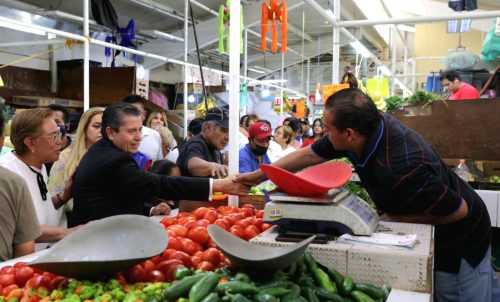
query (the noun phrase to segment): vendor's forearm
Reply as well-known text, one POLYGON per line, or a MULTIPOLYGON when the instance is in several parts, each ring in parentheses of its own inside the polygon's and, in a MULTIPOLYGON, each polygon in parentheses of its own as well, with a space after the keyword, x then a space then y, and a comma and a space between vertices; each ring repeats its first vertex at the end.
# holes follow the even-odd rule
POLYGON ((38 238, 36 240, 37 244, 38 243, 57 242, 58 241, 65 237, 66 235, 70 233, 70 229, 62 227, 45 225, 41 225, 41 227, 42 235, 38 238))
POLYGON ((300 149, 284 157, 273 163, 273 165, 277 166, 286 170, 294 172, 295 171, 300 170, 307 167, 321 163, 325 161, 324 159, 316 155, 312 150, 310 146, 300 149))
POLYGON ((468 211, 468 207, 466 202, 462 200, 462 203, 456 211, 449 215, 444 217, 440 217, 434 216, 428 213, 423 213, 407 215, 400 215, 384 214, 382 219, 387 221, 400 222, 413 223, 426 224, 439 225, 446 224, 461 220, 467 216, 468 211))

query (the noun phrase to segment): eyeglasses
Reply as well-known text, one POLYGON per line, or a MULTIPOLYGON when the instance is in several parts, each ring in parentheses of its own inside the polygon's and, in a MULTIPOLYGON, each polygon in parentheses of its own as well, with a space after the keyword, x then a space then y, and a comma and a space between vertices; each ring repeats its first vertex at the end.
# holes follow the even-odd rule
POLYGON ((41 137, 45 137, 52 141, 54 143, 58 143, 56 142, 61 141, 64 135, 59 129, 57 132, 50 134, 46 135, 42 135, 41 137))

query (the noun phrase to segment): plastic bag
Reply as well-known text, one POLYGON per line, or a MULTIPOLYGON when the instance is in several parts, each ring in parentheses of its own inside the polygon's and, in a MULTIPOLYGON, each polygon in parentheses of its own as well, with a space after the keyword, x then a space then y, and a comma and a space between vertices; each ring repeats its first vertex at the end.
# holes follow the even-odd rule
POLYGON ((491 61, 495 60, 497 56, 500 56, 500 35, 495 34, 495 23, 492 28, 488 33, 485 38, 482 49, 481 54, 483 56, 483 60, 486 61, 491 61))

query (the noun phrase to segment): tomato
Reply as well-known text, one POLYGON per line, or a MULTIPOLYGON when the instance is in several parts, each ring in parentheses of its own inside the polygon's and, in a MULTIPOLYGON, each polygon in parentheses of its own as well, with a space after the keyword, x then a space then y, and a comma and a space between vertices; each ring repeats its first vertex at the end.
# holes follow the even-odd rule
POLYGON ((264 214, 264 210, 257 210, 255 214, 255 217, 258 218, 263 218, 264 214))
POLYGON ((197 270, 212 271, 214 268, 213 264, 207 261, 201 261, 196 267, 197 270))
POLYGON ((259 234, 260 232, 259 228, 253 225, 250 225, 245 228, 243 236, 244 239, 249 240, 253 238, 259 234))
POLYGON ((147 276, 148 274, 141 265, 137 264, 130 269, 129 274, 129 279, 133 282, 137 283, 138 282, 143 282, 147 281, 147 276))
POLYGON ((261 227, 262 232, 265 231, 273 226, 272 224, 264 223, 263 223, 261 227))
POLYGON ((188 231, 187 228, 182 225, 172 225, 166 228, 169 230, 170 230, 174 231, 178 238, 179 237, 186 237, 188 231))
POLYGON ((174 231, 170 229, 166 229, 166 232, 169 238, 176 237, 177 237, 177 235, 174 231))
POLYGON ((248 217, 253 216, 254 212, 253 208, 245 207, 244 207, 240 209, 239 213, 241 213, 246 217, 248 217))
POLYGON ((204 216, 204 219, 206 219, 211 223, 213 223, 216 219, 217 221, 218 216, 217 211, 213 210, 208 210, 204 216))
POLYGON ((23 287, 30 278, 33 277, 34 273, 34 270, 30 267, 28 266, 18 267, 15 273, 15 281, 18 286, 23 287))
POLYGON ((184 217, 178 220, 178 224, 181 225, 186 225, 188 222, 195 221, 197 220, 192 216, 187 216, 189 217, 184 217))
POLYGON ((188 229, 188 231, 193 228, 198 226, 197 223, 197 221, 191 221, 187 222, 184 226, 188 229))
POLYGON ((15 284, 14 284, 4 287, 3 292, 3 296, 8 296, 10 292, 14 290, 20 288, 15 284))
POLYGON ((227 216, 226 216, 221 219, 227 224, 228 228, 234 224, 234 221, 230 218, 227 216))
POLYGON ((181 218, 188 217, 189 215, 189 213, 185 212, 179 212, 177 216, 175 217, 179 219, 181 218))
POLYGON ((157 270, 153 270, 148 273, 147 280, 149 282, 165 282, 166 280, 165 276, 161 271, 157 270))
POLYGON ((202 207, 195 209, 192 213, 195 217, 197 219, 202 219, 209 210, 207 207, 202 207))
POLYGON ((231 214, 226 217, 229 217, 231 219, 232 223, 233 224, 240 220, 244 219, 246 217, 241 213, 233 213, 235 214, 231 214))
POLYGON ((243 238, 244 230, 241 226, 237 225, 234 225, 230 227, 229 231, 234 235, 240 238, 243 238))
POLYGON ((162 259, 160 255, 159 255, 157 256, 156 256, 150 259, 156 266, 162 259))
POLYGON ((162 253, 162 261, 165 260, 169 260, 177 250, 168 248, 162 253))
POLYGON ((0 277, 0 285, 4 287, 5 288, 16 283, 15 280, 15 275, 13 274, 1 274, 0 277))
POLYGON ((262 218, 254 218, 254 222, 253 225, 254 225, 260 230, 262 226, 263 222, 262 218))
POLYGON ((217 208, 217 212, 225 216, 234 213, 235 213, 239 210, 235 207, 229 206, 221 206, 217 208))
POLYGON ((206 227, 210 224, 212 223, 209 220, 205 219, 201 219, 195 222, 196 226, 202 227, 206 227))
POLYGON ((191 256, 191 259, 193 267, 196 267, 202 260, 202 258, 198 256, 191 256))
POLYGON ((13 301, 10 299, 16 299, 18 300, 22 298, 24 291, 22 288, 14 288, 7 294, 5 300, 8 301, 13 301))
POLYGON ((218 219, 213 223, 216 225, 224 229, 224 230, 228 230, 228 224, 222 219, 218 219))
POLYGON ((146 261, 142 263, 142 266, 146 272, 148 272, 152 271, 156 267, 155 263, 150 260, 146 260, 146 261))
POLYGON ((122 273, 123 272, 117 272, 116 274, 115 272, 114 279, 118 280, 121 285, 124 286, 128 283, 127 282, 122 273))
POLYGON ((13 274, 15 273, 15 269, 11 266, 10 265, 6 266, 0 269, 0 274, 13 274))
POLYGON ((203 244, 207 242, 210 237, 209 236, 207 229, 204 227, 196 227, 188 231, 187 238, 188 238, 200 244, 203 244))
POLYGON ((165 260, 161 262, 157 265, 155 269, 160 271, 164 273, 166 277, 167 270, 168 271, 172 266, 182 266, 182 261, 177 259, 173 259, 169 260, 165 260))
POLYGON ((251 225, 251 221, 247 218, 241 220, 239 220, 235 222, 235 225, 242 227, 244 230, 247 226, 251 225))
POLYGON ((181 261, 184 266, 189 268, 193 266, 192 264, 191 257, 186 253, 181 251, 177 251, 173 254, 172 259, 176 259, 181 261))
POLYGON ((167 216, 163 218, 160 222, 161 223, 165 226, 169 226, 177 223, 177 218, 169 216, 167 216))
MULTIPOLYGON (((67 278, 66 278, 62 276, 57 276, 50 282, 52 290, 61 288, 64 284, 68 282, 67 278)), ((122 277, 123 279, 123 276, 122 277)))
POLYGON ((205 245, 207 248, 214 247, 212 248, 217 248, 217 246, 215 242, 210 238, 205 245))
POLYGON ((24 267, 26 266, 26 262, 19 262, 15 263, 13 267, 17 269, 18 268, 24 267))
POLYGON ((221 258, 219 250, 216 248, 210 247, 212 248, 209 248, 203 252, 204 254, 203 260, 211 263, 214 265, 218 265, 220 262, 221 258))
POLYGON ((185 252, 189 255, 194 255, 194 253, 202 249, 201 245, 195 242, 188 238, 179 238, 181 245, 181 250, 185 252))

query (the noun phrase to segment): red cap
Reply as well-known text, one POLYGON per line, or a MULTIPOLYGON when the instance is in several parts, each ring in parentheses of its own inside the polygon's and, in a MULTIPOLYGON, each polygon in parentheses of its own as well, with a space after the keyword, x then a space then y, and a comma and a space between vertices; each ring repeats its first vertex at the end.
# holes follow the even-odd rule
POLYGON ((272 132, 271 127, 267 124, 263 122, 257 122, 250 127, 249 132, 249 137, 254 137, 258 139, 261 139, 266 138, 272 136, 272 132))

